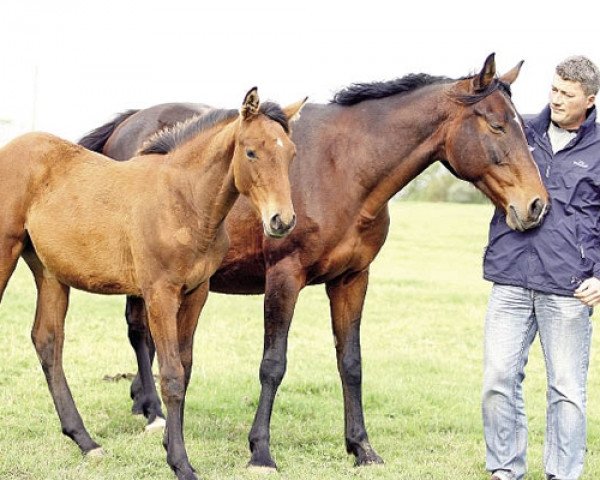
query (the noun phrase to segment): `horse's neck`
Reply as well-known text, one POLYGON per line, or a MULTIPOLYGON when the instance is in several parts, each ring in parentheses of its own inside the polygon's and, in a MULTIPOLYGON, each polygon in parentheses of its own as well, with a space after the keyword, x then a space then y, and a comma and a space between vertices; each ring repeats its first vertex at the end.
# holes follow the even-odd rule
POLYGON ((176 168, 172 169, 172 174, 176 176, 176 187, 183 202, 187 203, 190 213, 195 213, 204 227, 212 231, 216 232, 231 209, 239 194, 235 186, 233 174, 232 163, 235 146, 235 124, 230 124, 211 134, 202 134, 173 152, 171 162, 176 168))
POLYGON ((445 125, 449 114, 445 106, 448 102, 441 86, 421 89, 408 95, 364 102, 348 108, 355 108, 357 125, 350 130, 359 138, 360 145, 356 145, 356 150, 362 154, 353 160, 346 159, 351 165, 351 175, 360 182, 364 190, 361 196, 361 212, 364 216, 375 218, 390 199, 438 158, 445 139, 445 125))

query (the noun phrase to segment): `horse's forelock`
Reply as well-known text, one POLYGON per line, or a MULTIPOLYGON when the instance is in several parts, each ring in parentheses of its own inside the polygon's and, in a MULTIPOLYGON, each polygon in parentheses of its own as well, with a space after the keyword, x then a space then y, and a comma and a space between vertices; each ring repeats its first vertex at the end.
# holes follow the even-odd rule
MULTIPOLYGON (((479 102, 493 93, 499 90, 509 98, 513 97, 510 85, 496 77, 484 89, 477 90, 473 93, 467 93, 451 92, 450 94, 452 98, 462 104, 468 105, 472 105, 479 102)), ((464 77, 459 80, 473 80, 473 75, 468 77, 464 77)))
POLYGON ((265 115, 272 120, 280 124, 286 133, 290 132, 288 119, 279 104, 272 102, 268 101, 261 104, 259 109, 260 113, 265 115))

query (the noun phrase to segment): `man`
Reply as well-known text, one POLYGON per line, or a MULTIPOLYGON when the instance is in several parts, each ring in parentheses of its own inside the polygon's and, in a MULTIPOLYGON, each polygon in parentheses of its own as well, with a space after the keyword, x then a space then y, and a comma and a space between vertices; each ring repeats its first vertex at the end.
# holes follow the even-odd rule
POLYGON ((529 349, 537 333, 540 338, 547 374, 547 424, 545 440, 544 465, 548 480, 575 480, 581 476, 586 448, 586 388, 592 327, 590 319, 591 307, 600 302, 600 132, 596 121, 595 97, 600 85, 600 71, 588 58, 578 56, 568 58, 557 66, 551 89, 549 105, 538 115, 525 121, 526 137, 551 199, 551 207, 540 227, 526 232, 515 232, 507 228, 501 212, 496 211, 491 221, 488 246, 484 258, 484 278, 493 282, 485 324, 484 375, 482 406, 486 452, 486 466, 493 480, 520 480, 526 473, 527 428, 522 387, 529 349))

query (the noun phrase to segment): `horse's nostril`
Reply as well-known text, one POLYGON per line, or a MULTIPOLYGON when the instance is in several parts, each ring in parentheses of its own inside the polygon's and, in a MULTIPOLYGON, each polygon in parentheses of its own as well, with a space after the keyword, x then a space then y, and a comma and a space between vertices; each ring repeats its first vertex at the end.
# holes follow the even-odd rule
POLYGON ((271 218, 270 222, 270 226, 273 231, 278 231, 282 230, 283 224, 281 220, 280 214, 276 214, 271 218))
POLYGON ((529 214, 531 218, 537 219, 542 215, 544 208, 544 204, 540 198, 536 198, 530 203, 529 210, 529 214))

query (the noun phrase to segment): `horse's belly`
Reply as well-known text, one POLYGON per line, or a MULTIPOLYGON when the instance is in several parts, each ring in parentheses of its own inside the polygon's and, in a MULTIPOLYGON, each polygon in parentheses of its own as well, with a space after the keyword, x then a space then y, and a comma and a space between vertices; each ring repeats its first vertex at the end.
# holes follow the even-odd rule
POLYGON ((260 294, 264 293, 265 287, 265 271, 264 262, 260 262, 248 260, 237 260, 232 262, 223 262, 219 268, 213 275, 210 280, 210 289, 216 292, 230 294, 260 294))
POLYGON ((96 293, 111 294, 122 294, 139 295, 140 291, 137 285, 130 252, 121 243, 118 238, 117 232, 113 232, 114 236, 99 234, 98 230, 90 229, 83 233, 74 225, 70 229, 62 228, 58 225, 46 225, 33 216, 29 220, 26 227, 35 253, 46 270, 63 283, 78 289, 96 293))

